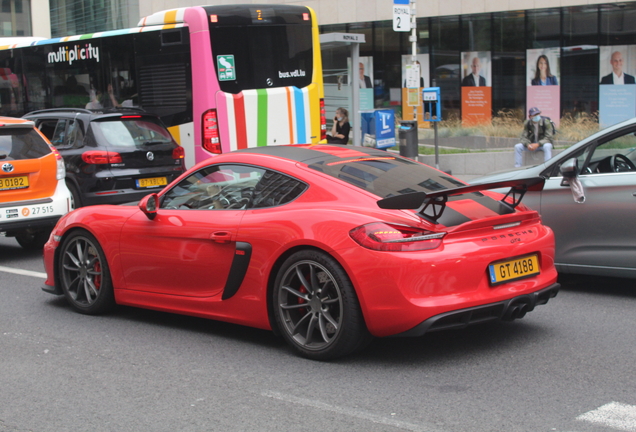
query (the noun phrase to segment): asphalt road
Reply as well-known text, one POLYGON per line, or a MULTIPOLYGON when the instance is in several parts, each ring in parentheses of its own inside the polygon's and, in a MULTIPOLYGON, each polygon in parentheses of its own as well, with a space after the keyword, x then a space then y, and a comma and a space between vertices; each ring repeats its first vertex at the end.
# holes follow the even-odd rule
POLYGON ((636 431, 636 281, 589 278, 567 279, 559 296, 513 323, 496 323, 454 332, 435 333, 416 339, 377 339, 363 352, 339 361, 324 363, 300 359, 270 332, 207 320, 123 307, 106 316, 90 317, 73 312, 64 300, 41 291, 43 267, 40 254, 24 252, 13 239, 0 238, 0 431, 404 431, 532 431, 636 431))

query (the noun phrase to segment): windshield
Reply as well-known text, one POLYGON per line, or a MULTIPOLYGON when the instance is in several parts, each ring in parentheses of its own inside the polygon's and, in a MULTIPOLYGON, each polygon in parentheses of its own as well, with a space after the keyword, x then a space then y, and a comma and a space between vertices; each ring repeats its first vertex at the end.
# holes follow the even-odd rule
POLYGON ((163 144, 172 142, 172 138, 169 132, 161 125, 146 118, 135 118, 127 119, 117 118, 114 120, 94 122, 97 127, 109 145, 128 147, 139 147, 145 145, 163 144))

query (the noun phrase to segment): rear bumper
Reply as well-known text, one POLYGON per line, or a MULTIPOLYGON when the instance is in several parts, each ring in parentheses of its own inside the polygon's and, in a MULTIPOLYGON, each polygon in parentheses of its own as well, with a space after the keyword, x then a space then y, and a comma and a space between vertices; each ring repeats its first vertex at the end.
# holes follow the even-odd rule
POLYGON ((414 337, 421 336, 427 333, 440 330, 461 329, 471 325, 476 324, 499 320, 508 321, 523 317, 528 312, 532 311, 536 306, 545 304, 552 298, 556 297, 560 288, 560 283, 554 283, 546 288, 529 294, 521 295, 505 301, 452 311, 434 316, 424 321, 408 331, 395 335, 397 337, 414 337))
POLYGON ((56 216, 46 217, 35 219, 28 219, 12 221, 4 221, 0 222, 0 232, 6 232, 10 234, 14 231, 22 231, 26 229, 52 229, 61 217, 61 214, 56 216))
POLYGON ((53 228, 59 219, 64 215, 70 211, 70 194, 63 180, 57 182, 56 190, 52 196, 38 199, 0 203, 0 232, 5 232, 9 235, 29 229, 32 230, 49 229, 53 228))

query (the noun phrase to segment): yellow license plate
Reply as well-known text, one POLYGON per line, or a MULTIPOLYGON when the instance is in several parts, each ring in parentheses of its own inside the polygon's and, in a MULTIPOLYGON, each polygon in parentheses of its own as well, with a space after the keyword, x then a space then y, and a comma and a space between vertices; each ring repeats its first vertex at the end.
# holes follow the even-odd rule
POLYGON ((157 177, 155 178, 138 179, 137 182, 137 186, 141 188, 155 187, 159 186, 163 186, 167 185, 167 178, 165 177, 157 177))
POLYGON ((540 271, 537 254, 506 261, 496 263, 489 265, 490 284, 496 284, 539 274, 540 271))
POLYGON ((20 176, 18 177, 0 178, 0 190, 21 189, 29 187, 29 181, 28 176, 20 176))

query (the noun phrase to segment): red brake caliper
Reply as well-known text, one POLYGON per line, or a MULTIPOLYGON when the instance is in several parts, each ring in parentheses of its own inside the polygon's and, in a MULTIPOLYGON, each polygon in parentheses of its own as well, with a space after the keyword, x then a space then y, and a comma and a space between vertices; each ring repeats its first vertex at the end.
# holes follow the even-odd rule
MULTIPOLYGON (((102 277, 100 273, 99 275, 95 275, 94 282, 94 284, 97 290, 99 290, 101 285, 101 279, 102 277)), ((94 266, 95 271, 101 273, 101 266, 99 262, 100 261, 97 261, 94 266)))
MULTIPOLYGON (((304 294, 308 293, 308 291, 305 287, 301 285, 298 291, 304 294)), ((302 304, 307 303, 304 299, 299 297, 298 300, 298 304, 302 304)), ((301 308, 300 307, 299 312, 304 315, 306 312, 306 308, 301 308)))

